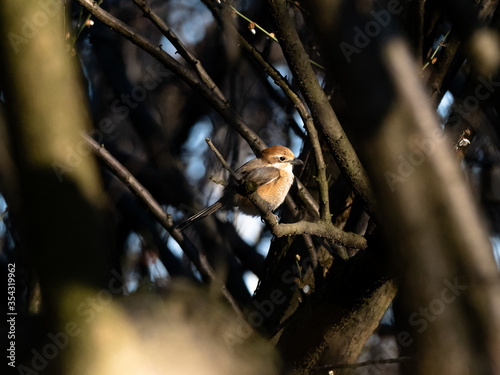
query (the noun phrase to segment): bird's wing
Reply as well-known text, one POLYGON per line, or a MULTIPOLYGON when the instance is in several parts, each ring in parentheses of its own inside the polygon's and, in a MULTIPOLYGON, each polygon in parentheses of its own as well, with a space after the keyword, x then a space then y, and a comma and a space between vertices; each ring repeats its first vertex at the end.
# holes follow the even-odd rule
POLYGON ((280 169, 268 166, 263 167, 259 167, 250 169, 238 170, 241 177, 246 180, 253 181, 259 186, 267 184, 279 178, 280 176, 280 169))

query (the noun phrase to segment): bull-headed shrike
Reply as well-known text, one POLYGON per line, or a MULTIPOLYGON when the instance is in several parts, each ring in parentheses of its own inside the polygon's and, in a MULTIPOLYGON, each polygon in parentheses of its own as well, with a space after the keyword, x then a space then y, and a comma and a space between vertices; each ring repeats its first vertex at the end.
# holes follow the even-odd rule
MULTIPOLYGON (((235 171, 236 176, 241 180, 254 183, 257 187, 255 192, 268 204, 271 211, 275 210, 283 203, 294 180, 293 166, 304 164, 301 160, 295 157, 291 150, 283 146, 272 146, 262 151, 261 157, 255 158, 249 161, 240 167, 235 171)), ((237 183, 232 177, 224 190, 223 196, 218 201, 194 215, 178 226, 181 231, 196 221, 214 213, 220 209, 229 209, 236 206, 243 213, 253 216, 259 216, 259 211, 252 202, 242 195, 237 192, 237 183)))

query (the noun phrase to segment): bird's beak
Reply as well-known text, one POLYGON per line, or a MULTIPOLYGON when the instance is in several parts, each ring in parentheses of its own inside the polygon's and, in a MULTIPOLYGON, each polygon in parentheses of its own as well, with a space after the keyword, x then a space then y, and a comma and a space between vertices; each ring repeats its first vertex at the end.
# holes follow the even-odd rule
POLYGON ((297 158, 293 159, 295 160, 290 161, 290 164, 295 165, 302 165, 303 163, 303 161, 297 158))

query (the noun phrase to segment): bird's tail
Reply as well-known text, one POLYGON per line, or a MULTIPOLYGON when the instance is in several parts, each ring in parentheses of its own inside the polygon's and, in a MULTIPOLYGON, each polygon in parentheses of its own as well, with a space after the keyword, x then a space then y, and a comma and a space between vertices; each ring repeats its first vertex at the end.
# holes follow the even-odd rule
POLYGON ((185 221, 179 225, 178 225, 177 229, 180 231, 184 230, 186 228, 195 222, 203 218, 212 214, 218 210, 222 207, 222 204, 219 200, 212 205, 202 210, 194 215, 190 217, 185 221))

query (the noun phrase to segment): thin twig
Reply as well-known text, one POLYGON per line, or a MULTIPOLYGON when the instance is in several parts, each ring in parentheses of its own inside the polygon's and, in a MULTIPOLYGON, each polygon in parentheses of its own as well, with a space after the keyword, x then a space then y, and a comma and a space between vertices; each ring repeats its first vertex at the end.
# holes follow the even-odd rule
MULTIPOLYGON (((279 43, 279 42, 274 33, 269 32, 258 24, 247 17, 236 9, 233 5, 229 4, 230 9, 237 15, 242 18, 261 31, 267 36, 274 41, 274 42, 279 43)), ((325 68, 320 64, 316 62, 311 59, 309 59, 310 63, 323 70, 325 70, 325 68)))
POLYGON ((273 33, 268 32, 267 30, 262 27, 257 23, 253 21, 237 10, 233 5, 229 4, 230 9, 237 15, 253 25, 256 28, 263 32, 266 35, 275 42, 279 43, 278 42, 278 40, 273 33))
POLYGON ((209 180, 215 183, 216 184, 221 185, 225 187, 227 186, 227 182, 225 180, 221 179, 219 179, 213 176, 209 176, 209 180))
POLYGON ((5 211, 0 215, 0 221, 1 223, 8 212, 9 208, 10 207, 6 207, 5 211))
POLYGON ((224 167, 231 175, 234 178, 237 183, 241 180, 227 163, 223 157, 217 149, 213 144, 209 138, 205 138, 205 140, 210 148, 215 154, 224 167))
POLYGON ((296 180, 297 184, 297 194, 302 201, 305 205, 307 209, 312 215, 312 217, 320 218, 320 210, 319 205, 309 192, 305 186, 298 179, 296 180))
POLYGON ((439 44, 424 66, 422 67, 422 71, 426 69, 429 65, 430 64, 434 64, 433 59, 434 61, 435 56, 440 49, 440 48, 445 46, 444 42, 445 42, 449 35, 451 31, 451 29, 448 30, 448 31, 441 40, 439 44))

